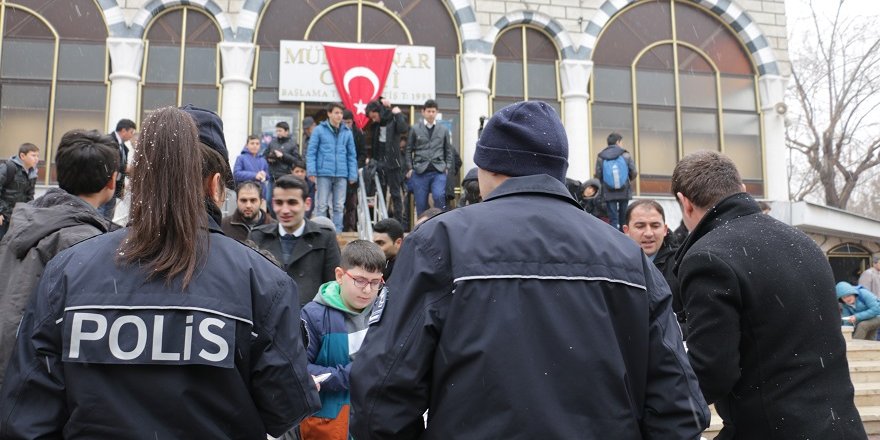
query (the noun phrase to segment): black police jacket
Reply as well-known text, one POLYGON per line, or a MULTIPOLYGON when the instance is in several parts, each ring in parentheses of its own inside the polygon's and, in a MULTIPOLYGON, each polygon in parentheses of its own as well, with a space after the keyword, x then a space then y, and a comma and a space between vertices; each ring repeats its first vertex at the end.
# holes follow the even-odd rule
POLYGON ((509 178, 480 203, 444 213, 419 226, 405 241, 384 295, 374 304, 371 327, 351 371, 352 435, 358 439, 695 439, 708 424, 709 413, 687 359, 671 306, 671 295, 663 277, 632 240, 580 209, 562 183, 546 175, 509 178), (421 417, 428 408, 427 429, 421 417))
POLYGON ((179 278, 167 284, 164 279, 146 280, 146 271, 136 266, 112 264, 126 229, 93 238, 68 249, 49 262, 22 322, 17 343, 0 397, 0 439, 67 438, 160 438, 265 439, 267 433, 277 437, 320 408, 318 395, 307 369, 295 284, 288 276, 256 252, 221 233, 212 220, 207 256, 186 290, 182 290, 179 278))

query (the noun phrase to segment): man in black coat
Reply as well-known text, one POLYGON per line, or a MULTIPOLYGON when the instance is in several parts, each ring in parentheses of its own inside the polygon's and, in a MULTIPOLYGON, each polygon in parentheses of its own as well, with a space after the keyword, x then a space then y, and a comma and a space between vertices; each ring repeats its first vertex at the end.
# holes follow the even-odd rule
POLYGON ((677 272, 687 318, 689 358, 707 402, 714 404, 725 425, 716 439, 791 439, 795 438, 838 439, 865 439, 866 435, 853 401, 854 393, 847 364, 845 343, 841 331, 832 270, 820 248, 805 234, 762 213, 756 201, 745 192, 739 173, 731 159, 716 152, 702 151, 686 156, 676 165, 672 178, 672 191, 682 205, 684 223, 691 232, 678 254, 677 272))
POLYGON ((98 208, 99 213, 103 215, 108 220, 112 221, 114 216, 117 199, 123 198, 125 187, 125 181, 128 171, 128 163, 129 149, 126 143, 132 140, 136 132, 136 125, 134 121, 127 119, 122 119, 117 122, 116 130, 108 135, 115 140, 116 145, 119 156, 119 163, 117 171, 116 189, 113 198, 98 208))
POLYGON ((640 246, 645 254, 663 275, 672 293, 672 307, 682 331, 682 337, 686 340, 686 317, 683 309, 678 281, 674 273, 675 257, 678 247, 670 235, 668 227, 665 222, 665 213, 662 205, 652 199, 641 199, 629 205, 626 211, 623 231, 640 246))
POLYGON ((600 439, 695 439, 707 427, 709 414, 686 356, 670 305, 670 293, 662 276, 632 241, 582 210, 564 186, 568 149, 565 132, 555 110, 544 102, 526 101, 498 111, 486 125, 475 154, 483 202, 440 214, 420 225, 406 240, 387 286, 372 309, 371 327, 351 371, 352 437, 360 439, 600 439), (427 427, 421 415, 429 409, 427 427))
POLYGON ((19 147, 18 154, 5 161, 0 163, 0 240, 4 236, 10 225, 14 208, 17 203, 27 203, 34 199, 37 171, 36 167, 39 161, 39 149, 33 143, 24 143, 19 147))
POLYGON ((372 145, 371 158, 377 163, 379 175, 383 193, 390 192, 392 216, 402 224, 407 225, 408 223, 405 218, 403 204, 403 175, 402 168, 404 164, 400 144, 401 135, 406 134, 410 128, 405 116, 397 106, 390 108, 386 98, 371 102, 367 107, 366 111, 372 122, 370 126, 372 133, 371 141, 372 145))
POLYGON ((282 268, 296 281, 301 306, 312 300, 317 293, 321 284, 335 279, 335 268, 340 265, 340 253, 335 231, 317 224, 305 218, 305 212, 311 207, 311 200, 308 196, 308 185, 301 179, 291 175, 279 178, 275 183, 272 202, 277 216, 278 223, 256 226, 251 230, 250 239, 262 250, 268 251, 282 264, 282 268))

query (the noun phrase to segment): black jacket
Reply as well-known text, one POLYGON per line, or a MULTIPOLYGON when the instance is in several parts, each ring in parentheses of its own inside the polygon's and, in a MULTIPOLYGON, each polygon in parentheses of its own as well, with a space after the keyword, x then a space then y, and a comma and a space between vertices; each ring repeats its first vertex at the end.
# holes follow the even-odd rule
POLYGON ((677 272, 687 317, 689 357, 706 401, 714 404, 725 425, 718 439, 865 439, 866 435, 853 401, 854 393, 847 364, 845 343, 841 331, 832 271, 824 254, 810 238, 794 228, 763 214, 754 199, 744 192, 727 197, 708 211, 679 251, 677 272))
POLYGON ((359 439, 596 439, 696 439, 708 423, 709 413, 687 359, 671 309, 670 293, 660 274, 632 240, 581 210, 560 182, 546 175, 509 178, 481 203, 441 214, 424 223, 406 238, 385 294, 374 304, 373 323, 351 371, 352 436, 359 439), (421 415, 430 407, 426 430, 421 415))
POLYGON ((310 302, 318 292, 320 286, 325 282, 335 280, 335 268, 340 265, 340 252, 335 231, 317 224, 309 220, 305 220, 306 224, 303 234, 297 240, 293 251, 292 260, 286 265, 283 260, 279 232, 277 223, 255 227, 251 232, 250 238, 259 248, 267 251, 276 257, 290 277, 296 281, 299 293, 300 306, 310 302))
POLYGON ((602 193, 605 201, 628 200, 632 199, 632 181, 636 178, 637 174, 636 166, 632 158, 628 152, 616 144, 614 145, 609 145, 599 153, 596 161, 594 177, 598 179, 602 184, 602 193), (628 177, 627 181, 623 187, 619 189, 615 189, 607 185, 603 179, 603 164, 605 160, 612 160, 616 159, 623 154, 628 168, 628 177))
POLYGON ((112 132, 107 135, 116 144, 116 148, 119 159, 119 165, 117 170, 116 187, 114 193, 114 197, 119 198, 123 197, 125 188, 125 177, 127 176, 127 172, 129 149, 126 144, 119 139, 116 132, 112 132))
POLYGON ((12 218, 12 212, 16 203, 25 203, 33 200, 34 196, 36 180, 36 172, 30 172, 25 169, 18 156, 14 156, 0 164, 0 213, 4 218, 4 225, 12 218), (10 178, 9 175, 13 173, 14 177, 10 178))
POLYGON ((126 229, 102 235, 68 248, 48 263, 35 295, 37 299, 28 306, 0 398, 0 439, 67 438, 232 438, 263 439, 267 433, 278 437, 320 407, 318 394, 307 370, 295 284, 281 271, 256 252, 223 235, 212 220, 207 257, 186 290, 181 292, 180 277, 168 284, 163 278, 147 281, 145 271, 135 266, 112 264, 126 229))
POLYGON ((653 260, 654 264, 662 274, 668 285, 672 294, 672 308, 674 313, 681 328, 683 339, 687 339, 686 314, 685 314, 681 297, 680 286, 674 271, 676 260, 676 253, 678 248, 671 233, 667 233, 665 237, 662 245, 657 252, 653 260))
POLYGON ((404 164, 400 147, 400 143, 401 135, 407 133, 409 128, 409 124, 406 119, 406 116, 402 113, 393 114, 391 110, 383 107, 381 110, 381 116, 380 123, 371 123, 372 136, 371 140, 372 146, 371 156, 373 160, 377 161, 381 169, 400 169, 404 164), (386 131, 386 138, 385 142, 380 142, 380 133, 381 127, 385 127, 386 131))
POLYGON ((298 151, 298 147, 291 137, 287 138, 273 138, 266 151, 265 157, 269 165, 270 174, 273 180, 285 175, 291 174, 295 159, 303 159, 298 151), (282 156, 280 158, 276 156, 276 151, 282 152, 282 156))
POLYGON ((257 226, 263 225, 276 224, 277 222, 269 216, 266 212, 262 211, 260 213, 261 217, 259 224, 252 226, 246 223, 237 208, 231 215, 222 218, 221 227, 224 234, 241 242, 247 241, 251 230, 257 226))

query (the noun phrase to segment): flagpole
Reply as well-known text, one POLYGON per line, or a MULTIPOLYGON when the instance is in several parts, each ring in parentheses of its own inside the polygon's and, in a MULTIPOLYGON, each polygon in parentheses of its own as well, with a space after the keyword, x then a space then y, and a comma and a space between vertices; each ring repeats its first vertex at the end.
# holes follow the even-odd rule
POLYGON ((363 0, 358 0, 357 5, 357 43, 362 43, 362 4, 363 0))

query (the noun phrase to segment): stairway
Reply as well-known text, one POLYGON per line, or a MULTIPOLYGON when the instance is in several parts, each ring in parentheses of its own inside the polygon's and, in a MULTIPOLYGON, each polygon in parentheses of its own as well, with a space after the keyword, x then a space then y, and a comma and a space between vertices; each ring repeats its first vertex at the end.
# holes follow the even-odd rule
MULTIPOLYGON (((858 409, 866 431, 869 436, 880 435, 880 342, 875 341, 851 340, 851 327, 842 327, 847 345, 847 356, 851 377, 855 390, 855 404, 858 409)), ((704 432, 703 437, 708 440, 715 439, 722 426, 721 420, 715 411, 714 406, 710 406, 712 418, 710 427, 704 432)))

